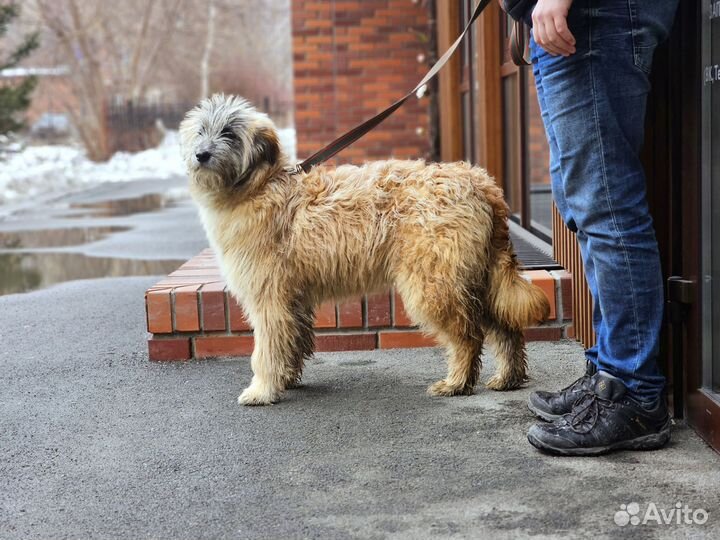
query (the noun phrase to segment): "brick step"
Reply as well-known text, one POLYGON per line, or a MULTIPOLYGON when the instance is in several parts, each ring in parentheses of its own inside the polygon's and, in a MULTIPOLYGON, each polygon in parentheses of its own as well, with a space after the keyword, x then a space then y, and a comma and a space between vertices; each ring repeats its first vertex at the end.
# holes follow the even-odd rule
MULTIPOLYGON (((236 301, 227 290, 213 252, 208 248, 146 291, 147 330, 152 334, 148 342, 150 360, 182 360, 229 356, 249 356, 253 348, 252 330, 236 301)), ((437 343, 413 326, 404 309, 400 295, 392 291, 348 299, 340 303, 324 303, 317 311, 314 327, 316 335, 316 351, 340 351, 422 347, 433 347, 437 343)), ((534 270, 523 274, 543 290, 550 301, 551 313, 549 321, 542 325, 525 329, 526 340, 554 341, 567 337, 571 331, 571 275, 563 270, 556 271, 534 270)))

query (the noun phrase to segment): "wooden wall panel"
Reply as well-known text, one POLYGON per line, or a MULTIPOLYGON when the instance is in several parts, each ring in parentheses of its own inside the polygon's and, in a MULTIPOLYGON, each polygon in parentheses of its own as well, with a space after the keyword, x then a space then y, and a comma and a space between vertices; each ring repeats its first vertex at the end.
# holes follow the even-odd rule
POLYGON ((592 298, 586 282, 583 263, 576 237, 564 224, 557 210, 553 204, 553 225, 552 229, 554 258, 572 275, 573 295, 573 335, 569 336, 579 340, 587 349, 595 343, 595 336, 592 324, 592 298))
MULTIPOLYGON (((439 74, 440 157, 442 161, 449 162, 461 160, 463 156, 462 125, 460 97, 459 93, 460 71, 460 55, 456 52, 439 74)), ((436 9, 437 23, 437 43, 438 51, 446 51, 455 40, 460 32, 459 24, 460 20, 460 7, 457 0, 437 0, 436 9)))
POLYGON ((478 161, 502 186, 503 170, 502 137, 503 133, 502 119, 501 68, 501 14, 498 6, 493 2, 476 23, 477 27, 477 76, 478 83, 476 104, 478 121, 476 128, 476 137, 478 149, 478 161))

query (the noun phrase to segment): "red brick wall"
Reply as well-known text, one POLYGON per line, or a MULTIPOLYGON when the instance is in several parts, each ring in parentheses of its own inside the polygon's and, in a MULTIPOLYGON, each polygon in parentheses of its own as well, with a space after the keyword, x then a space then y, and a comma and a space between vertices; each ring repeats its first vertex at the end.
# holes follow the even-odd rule
MULTIPOLYGON (((292 0, 292 17, 295 117, 298 143, 297 154, 300 159, 310 155, 339 135, 388 106, 415 85, 428 69, 427 62, 428 12, 424 2, 417 0, 292 0)), ((336 161, 358 163, 369 159, 427 157, 430 149, 428 132, 429 122, 429 100, 427 96, 419 100, 412 98, 389 119, 339 155, 336 161)))

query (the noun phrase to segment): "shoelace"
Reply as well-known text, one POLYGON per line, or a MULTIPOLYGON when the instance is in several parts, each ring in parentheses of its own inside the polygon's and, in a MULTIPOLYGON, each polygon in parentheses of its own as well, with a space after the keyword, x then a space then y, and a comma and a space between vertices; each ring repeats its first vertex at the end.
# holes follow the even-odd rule
POLYGON ((574 390, 577 387, 581 387, 588 377, 588 375, 584 375, 584 376, 578 379, 566 387, 562 389, 561 389, 559 393, 563 393, 565 392, 574 390))
POLYGON ((581 434, 585 434, 589 432, 593 429, 602 410, 614 407, 614 402, 600 397, 596 394, 591 392, 587 392, 580 396, 575 402, 571 413, 566 414, 566 420, 570 428, 576 433, 581 434))

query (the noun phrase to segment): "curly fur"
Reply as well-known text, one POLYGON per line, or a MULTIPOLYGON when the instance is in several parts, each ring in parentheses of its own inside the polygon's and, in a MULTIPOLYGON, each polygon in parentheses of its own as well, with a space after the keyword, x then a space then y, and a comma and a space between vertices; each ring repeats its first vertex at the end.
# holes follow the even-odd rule
POLYGON ((525 381, 527 366, 522 328, 547 317, 550 305, 542 292, 520 276, 507 225, 508 209, 501 190, 483 169, 463 163, 436 164, 396 160, 372 162, 362 166, 319 167, 306 174, 291 176, 283 170, 288 164, 279 146, 273 122, 239 97, 212 96, 188 113, 180 128, 182 149, 190 178, 190 190, 231 292, 239 299, 255 332, 255 349, 252 356, 253 380, 238 399, 243 404, 267 404, 278 400, 283 391, 301 378, 304 359, 312 354, 314 308, 323 301, 395 287, 412 319, 425 331, 435 336, 447 350, 449 369, 446 378, 428 388, 432 395, 471 394, 478 378, 484 339, 494 342, 499 369, 487 386, 499 390, 515 389, 525 381), (204 153, 212 156, 202 164, 197 158, 204 153))

